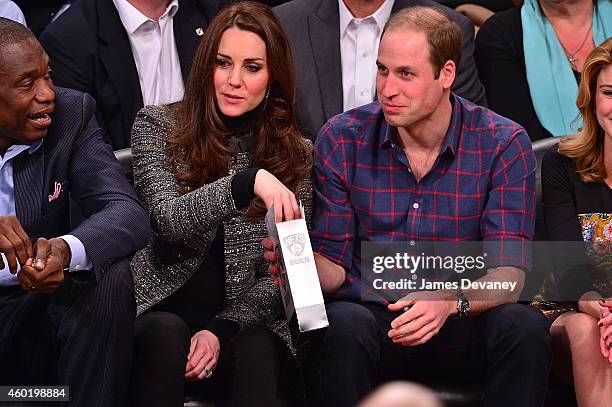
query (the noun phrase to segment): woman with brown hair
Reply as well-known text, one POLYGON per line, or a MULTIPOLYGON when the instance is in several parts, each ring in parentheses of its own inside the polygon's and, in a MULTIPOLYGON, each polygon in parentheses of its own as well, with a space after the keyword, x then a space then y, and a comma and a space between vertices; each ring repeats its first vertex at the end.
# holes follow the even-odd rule
POLYGON ((149 106, 139 111, 133 128, 132 141, 135 187, 150 213, 154 236, 149 246, 136 254, 132 262, 137 306, 135 353, 132 388, 134 405, 150 406, 183 406, 185 380, 225 406, 276 406, 284 404, 288 388, 282 381, 291 377, 293 361, 288 329, 283 316, 280 294, 267 271, 260 240, 268 235, 262 218, 273 204, 277 220, 289 220, 301 216, 296 197, 306 206, 306 215, 310 217, 311 193, 311 144, 300 136, 294 116, 294 83, 291 53, 286 36, 269 7, 257 3, 241 2, 222 11, 209 26, 197 50, 183 101, 171 106, 149 106))
POLYGON ((586 261, 577 261, 559 252, 555 255, 564 258, 565 273, 555 275, 561 299, 580 299, 574 305, 575 311, 565 312, 554 320, 550 329, 553 340, 554 360, 554 370, 562 378, 574 383, 579 407, 612 405, 612 301, 611 267, 612 219, 612 38, 608 38, 602 45, 594 49, 586 59, 578 94, 577 105, 584 121, 584 126, 577 135, 564 139, 544 156, 542 166, 543 209, 549 239, 555 241, 588 241, 586 261))

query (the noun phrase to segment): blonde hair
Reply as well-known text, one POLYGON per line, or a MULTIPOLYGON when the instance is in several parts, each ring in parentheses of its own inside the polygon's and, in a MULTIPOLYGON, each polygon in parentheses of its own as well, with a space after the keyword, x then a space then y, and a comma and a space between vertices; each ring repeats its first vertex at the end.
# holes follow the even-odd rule
POLYGON ((583 127, 577 134, 561 141, 559 147, 560 153, 574 160, 578 174, 583 182, 602 182, 606 177, 603 153, 604 132, 598 122, 595 111, 595 99, 597 80, 600 72, 612 64, 612 36, 591 52, 585 61, 576 102, 580 115, 583 119, 583 127))

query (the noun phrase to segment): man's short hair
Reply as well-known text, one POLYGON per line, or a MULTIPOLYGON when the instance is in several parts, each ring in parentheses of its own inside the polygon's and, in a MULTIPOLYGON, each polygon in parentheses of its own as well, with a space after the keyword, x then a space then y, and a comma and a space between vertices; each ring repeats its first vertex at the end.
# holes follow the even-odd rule
POLYGON ((384 28, 382 36, 387 32, 392 31, 412 30, 422 32, 426 35, 427 42, 429 47, 430 61, 434 70, 435 75, 435 79, 438 79, 440 71, 445 63, 450 60, 458 67, 461 59, 462 47, 462 33, 460 27, 453 21, 442 11, 431 7, 415 6, 402 9, 396 13, 392 14, 384 28))
POLYGON ((0 64, 4 62, 2 57, 3 53, 2 51, 6 46, 28 40, 36 40, 35 35, 25 26, 20 23, 14 21, 0 16, 0 64))

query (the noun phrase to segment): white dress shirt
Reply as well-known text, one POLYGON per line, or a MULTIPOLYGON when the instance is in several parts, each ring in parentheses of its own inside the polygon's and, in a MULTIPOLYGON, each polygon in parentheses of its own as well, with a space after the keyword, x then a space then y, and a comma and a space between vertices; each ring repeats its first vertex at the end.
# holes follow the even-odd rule
MULTIPOLYGON (((15 144, 9 147, 4 154, 0 158, 0 215, 16 215, 13 170, 12 160, 20 154, 33 154, 43 143, 43 139, 30 145, 24 144, 15 144)), ((71 259, 69 267, 69 271, 85 270, 93 267, 89 258, 81 241, 73 235, 65 235, 60 237, 69 245, 71 252, 71 259)), ((0 286, 10 286, 19 284, 17 276, 10 273, 6 257, 4 253, 0 253, 5 266, 4 268, 0 269, 0 286)), ((17 270, 20 271, 20 266, 17 262, 17 270)))
POLYGON ((20 23, 25 26, 27 26, 25 18, 21 10, 13 1, 5 0, 0 0, 0 16, 7 18, 20 23))
POLYGON ((182 100, 184 93, 184 85, 182 77, 180 62, 174 38, 173 19, 179 7, 178 0, 172 0, 158 21, 151 20, 143 14, 126 0, 113 0, 123 25, 128 35, 134 59, 138 73, 144 106, 171 103, 182 100))
POLYGON ((394 0, 386 0, 373 15, 363 18, 355 18, 342 0, 338 0, 340 16, 340 41, 343 93, 343 105, 344 111, 372 102, 375 94, 376 62, 378 47, 382 31, 391 13, 394 0))

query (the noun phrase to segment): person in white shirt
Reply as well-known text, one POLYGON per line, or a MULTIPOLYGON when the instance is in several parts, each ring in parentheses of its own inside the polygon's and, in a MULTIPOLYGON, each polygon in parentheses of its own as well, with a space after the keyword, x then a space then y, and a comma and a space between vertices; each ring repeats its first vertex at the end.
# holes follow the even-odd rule
POLYGON ((98 118, 105 131, 105 138, 116 150, 130 146, 130 132, 135 115, 142 106, 172 103, 183 99, 184 83, 190 69, 195 50, 210 20, 216 13, 221 2, 209 0, 81 0, 71 6, 41 34, 41 42, 52 60, 53 68, 52 78, 56 84, 90 93, 97 102, 98 118))
POLYGON ((0 17, 4 17, 20 23, 25 26, 27 26, 25 17, 19 6, 12 1, 8 0, 0 0, 0 17))
POLYGON ((473 56, 474 27, 466 17, 432 0, 294 0, 274 8, 290 40, 296 68, 297 88, 296 105, 300 127, 306 137, 314 139, 325 122, 335 115, 375 100, 375 60, 383 27, 392 13, 407 7, 418 5, 439 8, 462 28, 462 58, 458 70, 458 75, 452 90, 457 94, 477 104, 486 105, 484 89, 479 80, 473 56))
POLYGON ((127 32, 138 74, 144 105, 155 105, 173 103, 181 100, 184 92, 184 87, 173 28, 174 18, 179 8, 178 0, 164 1, 157 1, 163 7, 151 8, 156 2, 139 1, 113 0, 123 26, 127 32))
MULTIPOLYGON (((359 18, 354 15, 343 0, 338 1, 340 16, 340 42, 343 92, 343 107, 344 111, 372 102, 375 93, 376 59, 380 37, 385 24, 390 16, 394 1, 386 0, 371 14, 367 11, 358 15, 369 14, 367 17, 359 18)), ((352 5, 349 0, 348 5, 352 5)))

